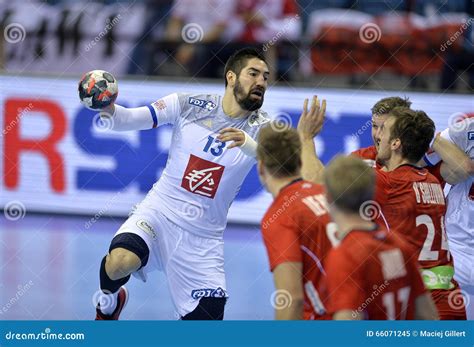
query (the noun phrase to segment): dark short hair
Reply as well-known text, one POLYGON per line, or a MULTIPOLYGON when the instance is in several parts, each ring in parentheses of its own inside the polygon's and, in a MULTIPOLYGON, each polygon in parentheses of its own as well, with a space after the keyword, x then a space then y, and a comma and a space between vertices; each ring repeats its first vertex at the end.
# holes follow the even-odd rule
POLYGON ((225 67, 224 74, 225 86, 227 87, 228 82, 226 77, 228 72, 233 71, 239 77, 241 70, 247 65, 247 61, 253 58, 257 58, 267 63, 263 53, 253 48, 244 48, 235 52, 227 61, 225 67))
POLYGON ((395 107, 404 107, 409 108, 411 105, 411 103, 407 97, 403 98, 396 96, 392 97, 387 97, 380 100, 371 108, 372 114, 378 115, 382 115, 390 113, 395 107))
POLYGON ((278 130, 270 125, 268 125, 261 130, 258 137, 257 158, 269 172, 272 176, 280 178, 298 175, 302 165, 301 154, 301 142, 298 134, 296 130, 292 128, 278 130))
POLYGON ((408 159, 410 162, 415 163, 419 161, 428 150, 435 133, 435 124, 427 115, 424 111, 419 110, 415 111, 405 107, 395 107, 389 114, 390 118, 394 116, 395 120, 391 129, 390 140, 398 138, 401 142, 403 158, 408 159))

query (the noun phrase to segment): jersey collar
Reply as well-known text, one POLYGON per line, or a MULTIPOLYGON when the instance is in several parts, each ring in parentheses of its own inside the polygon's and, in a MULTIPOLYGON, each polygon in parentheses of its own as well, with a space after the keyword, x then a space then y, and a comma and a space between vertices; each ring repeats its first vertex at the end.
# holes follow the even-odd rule
POLYGON ((297 178, 292 181, 280 189, 279 194, 283 192, 285 189, 294 184, 303 180, 300 176, 299 178, 297 178))

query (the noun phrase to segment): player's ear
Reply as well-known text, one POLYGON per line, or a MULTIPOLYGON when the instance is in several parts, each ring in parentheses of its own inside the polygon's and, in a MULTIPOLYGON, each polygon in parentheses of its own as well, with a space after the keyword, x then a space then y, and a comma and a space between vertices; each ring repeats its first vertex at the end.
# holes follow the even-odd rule
POLYGON ((393 150, 397 150, 401 149, 401 142, 399 138, 395 138, 397 139, 393 139, 391 145, 391 149, 393 150))
POLYGON ((259 158, 257 161, 257 169, 259 176, 262 176, 263 174, 263 165, 261 160, 259 158))
POLYGON ((257 170, 259 178, 262 184, 266 183, 264 181, 266 176, 265 173, 265 169, 263 164, 261 160, 259 158, 257 161, 257 170))
POLYGON ((237 75, 232 71, 228 71, 226 75, 226 78, 229 86, 234 87, 237 75))

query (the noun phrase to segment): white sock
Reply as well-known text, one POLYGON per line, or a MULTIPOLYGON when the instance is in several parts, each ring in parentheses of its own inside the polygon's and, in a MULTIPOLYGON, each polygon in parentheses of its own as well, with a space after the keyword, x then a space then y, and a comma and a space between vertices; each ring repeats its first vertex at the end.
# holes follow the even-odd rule
POLYGON ((114 293, 104 293, 101 289, 100 292, 98 299, 99 306, 100 310, 103 314, 110 315, 112 314, 117 306, 117 300, 119 291, 118 291, 114 293))

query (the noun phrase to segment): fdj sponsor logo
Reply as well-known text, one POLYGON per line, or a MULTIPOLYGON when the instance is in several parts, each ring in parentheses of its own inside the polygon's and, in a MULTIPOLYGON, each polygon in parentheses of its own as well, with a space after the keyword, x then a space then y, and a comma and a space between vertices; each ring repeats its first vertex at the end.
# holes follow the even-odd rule
POLYGON ((216 104, 210 101, 206 100, 198 99, 190 97, 188 100, 189 104, 202 108, 203 108, 210 111, 216 108, 216 104))
POLYGON ((468 131, 468 140, 474 140, 474 131, 470 131, 469 133, 468 131))
POLYGON ((225 290, 219 287, 215 289, 201 289, 193 290, 191 293, 192 298, 195 299, 199 299, 205 297, 211 297, 218 298, 227 297, 227 294, 225 290))

